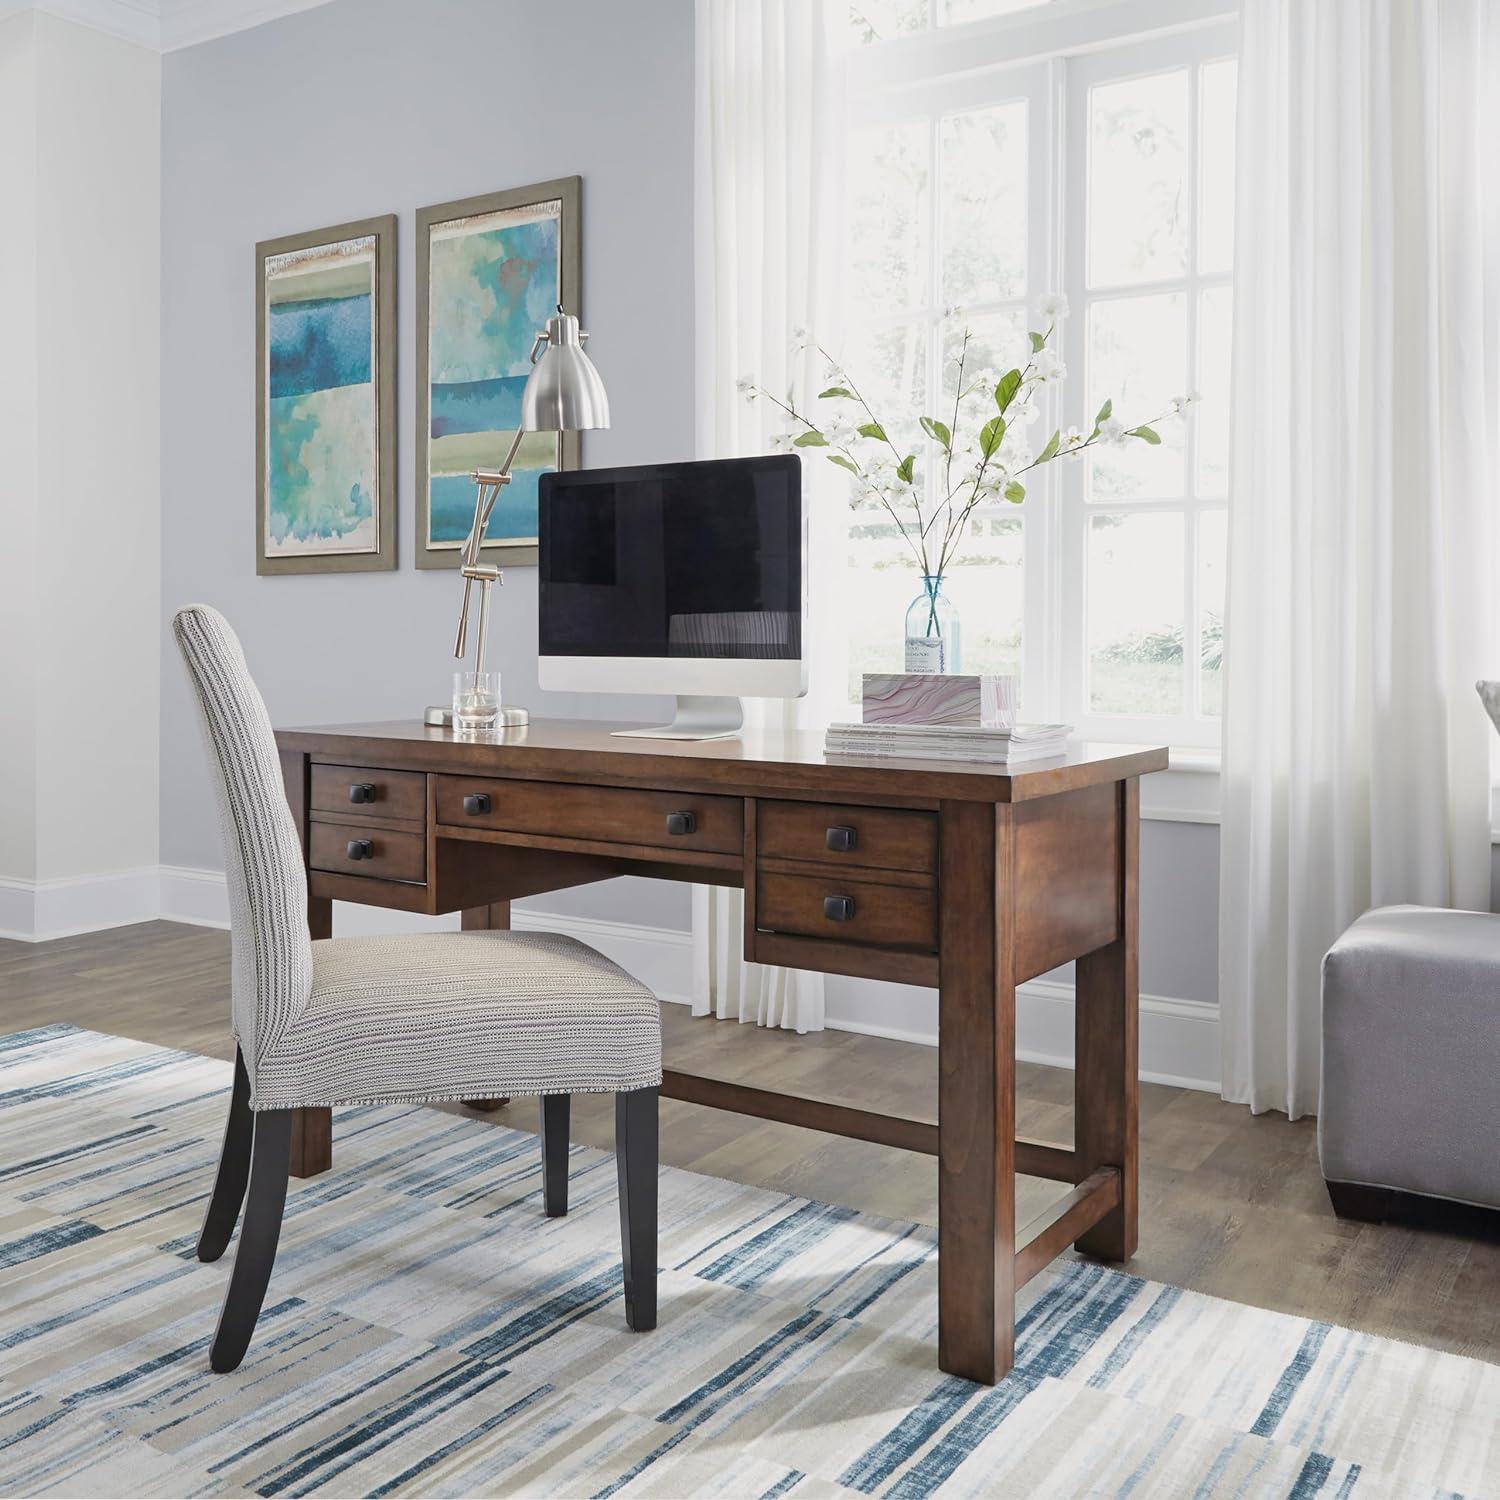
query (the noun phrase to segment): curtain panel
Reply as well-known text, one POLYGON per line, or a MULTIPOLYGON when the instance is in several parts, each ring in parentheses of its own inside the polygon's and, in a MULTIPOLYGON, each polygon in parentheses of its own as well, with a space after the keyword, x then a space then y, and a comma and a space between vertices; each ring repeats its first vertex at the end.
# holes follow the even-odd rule
MULTIPOLYGON (((843 71, 826 0, 698 0, 696 11, 695 185, 696 453, 702 459, 766 453, 778 413, 766 401, 747 402, 736 383, 747 374, 769 390, 805 389, 822 374, 817 354, 792 336, 805 329, 837 348, 837 269, 842 201, 843 71)), ((693 887, 694 1012, 808 1033, 824 1026, 824 978, 818 974, 743 962, 743 896, 739 890, 693 887)), ((746 704, 748 725, 780 732, 821 731, 843 670, 829 625, 843 557, 836 506, 825 504, 824 464, 804 461, 803 490, 808 513, 808 629, 803 648, 811 667, 810 695, 802 701, 746 704)))
POLYGON ((1474 690, 1475 678, 1497 675, 1494 620, 1499 311, 1497 300, 1497 16, 1490 0, 1243 0, 1239 78, 1234 360, 1221 844, 1220 991, 1224 1097, 1259 1110, 1316 1113, 1320 1070, 1320 965, 1327 947, 1365 909, 1395 903, 1490 908, 1489 728, 1474 690))

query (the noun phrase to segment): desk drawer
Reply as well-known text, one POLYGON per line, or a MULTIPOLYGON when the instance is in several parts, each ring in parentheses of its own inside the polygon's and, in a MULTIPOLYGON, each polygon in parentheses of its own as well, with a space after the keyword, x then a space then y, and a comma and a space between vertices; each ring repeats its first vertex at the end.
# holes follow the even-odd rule
POLYGON ((389 830, 375 822, 363 825, 347 822, 322 822, 314 818, 309 825, 310 844, 309 865, 313 868, 342 874, 419 883, 426 878, 426 840, 423 834, 389 830))
POLYGON ((937 944, 936 894, 932 885, 892 884, 850 879, 837 872, 810 876, 760 872, 756 878, 756 926, 763 930, 832 939, 864 945, 930 950, 937 944))
POLYGON ((426 813, 426 775, 420 772, 379 770, 362 767, 314 764, 311 768, 310 806, 313 812, 335 812, 354 815, 362 819, 403 819, 424 820, 426 813))
POLYGON ((935 813, 867 807, 762 800, 757 803, 757 837, 759 856, 794 859, 843 866, 858 866, 929 873, 936 871, 937 823, 935 813))
POLYGON ((436 781, 437 822, 442 825, 469 826, 511 832, 669 848, 739 854, 743 844, 743 803, 737 798, 719 796, 441 775, 436 781))

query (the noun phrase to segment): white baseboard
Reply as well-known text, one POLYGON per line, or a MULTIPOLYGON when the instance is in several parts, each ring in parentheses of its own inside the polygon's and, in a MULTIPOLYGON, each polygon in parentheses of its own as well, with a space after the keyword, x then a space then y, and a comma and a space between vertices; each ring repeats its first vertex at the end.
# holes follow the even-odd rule
POLYGON ((148 866, 112 872, 35 881, 0 878, 0 938, 32 942, 45 941, 152 920, 160 913, 158 866, 148 866))
POLYGON ((161 919, 195 925, 227 929, 230 924, 226 878, 222 872, 195 868, 163 865, 159 871, 159 915, 161 919))
MULTIPOLYGON (((1220 1091, 1219 1008, 1217 1003, 1144 994, 1140 995, 1140 1077, 1145 1081, 1216 1093, 1220 1091)), ((1073 984, 1039 979, 1022 984, 1017 991, 1017 1053, 1023 1060, 1072 1069, 1074 1061, 1074 988, 1073 984)))
MULTIPOLYGON (((592 945, 650 987, 666 1003, 692 1002, 692 941, 689 932, 533 910, 517 906, 512 919, 517 929, 568 933, 592 945)), ((1148 1081, 1218 1093, 1219 1087, 1219 1009, 1214 1003, 1143 994, 1140 1001, 1141 1078, 1148 1081)), ((1073 1066, 1074 993, 1072 984, 1036 979, 1019 987, 1017 994, 1017 1056, 1027 1061, 1066 1068, 1073 1066)), ((115 925, 159 915, 165 919, 218 927, 228 926, 227 891, 222 873, 164 865, 159 873, 159 903, 146 913, 98 925, 115 925)), ((334 933, 339 936, 457 928, 457 915, 436 918, 336 901, 334 905, 334 933)), ((935 1029, 900 1029, 857 1021, 844 1015, 829 1027, 935 1047, 935 1029)), ((0 926, 5 926, 5 888, 0 883, 0 926)))

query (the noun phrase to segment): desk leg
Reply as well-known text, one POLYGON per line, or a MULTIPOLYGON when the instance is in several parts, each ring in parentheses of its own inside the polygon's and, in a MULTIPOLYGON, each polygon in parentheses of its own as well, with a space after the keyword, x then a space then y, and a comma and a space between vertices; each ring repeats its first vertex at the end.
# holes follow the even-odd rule
POLYGON ((1112 1165, 1121 1168, 1121 1204, 1075 1243, 1080 1252, 1106 1260, 1129 1260, 1138 1245, 1138 913, 1139 779, 1132 778, 1120 783, 1121 809, 1121 908, 1120 935, 1115 941, 1077 961, 1075 1023, 1075 1160, 1080 1181, 1099 1166, 1112 1165))
MULTIPOLYGON (((325 1107, 310 1107, 293 1110, 289 1170, 293 1177, 308 1178, 331 1168, 331 1110, 325 1107)), ((309 897, 307 906, 309 935, 314 940, 332 937, 331 899, 309 897)))
MULTIPOLYGON (((501 901, 479 907, 462 910, 461 925, 464 931, 510 930, 510 901, 501 901)), ((490 1099, 471 1099, 463 1101, 465 1106, 476 1111, 487 1113, 499 1110, 510 1102, 508 1096, 490 1099)))
POLYGON ((990 1385, 1005 1376, 1014 1362, 1014 1128, 1015 996, 1013 979, 1014 837, 1010 805, 944 803, 941 808, 939 1195, 939 1365, 944 1371, 990 1385))

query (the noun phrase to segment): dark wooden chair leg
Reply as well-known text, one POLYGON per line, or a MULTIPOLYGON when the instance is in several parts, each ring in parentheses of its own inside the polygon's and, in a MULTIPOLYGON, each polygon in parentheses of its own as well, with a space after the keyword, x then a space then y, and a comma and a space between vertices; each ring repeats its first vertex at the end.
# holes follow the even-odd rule
POLYGON ((570 1095, 553 1094, 540 1097, 540 1136, 543 1162, 544 1208, 547 1217, 563 1217, 568 1212, 568 1173, 570 1114, 570 1095))
POLYGON ((657 1323, 658 1181, 658 1089, 648 1088, 616 1094, 616 1148, 627 1325, 634 1331, 651 1331, 657 1323))
POLYGON ((1383 1223, 1389 1213, 1393 1196, 1392 1190, 1361 1184, 1328 1180, 1326 1185, 1335 1214, 1340 1218, 1373 1223, 1383 1223))
POLYGON ((221 1257, 233 1234, 243 1201, 250 1170, 253 1116, 249 1106, 250 1090, 247 1071, 241 1053, 237 1047, 230 1105, 216 1177, 197 1245, 197 1258, 203 1262, 213 1262, 221 1257))
POLYGON ((262 1306, 277 1249, 288 1181, 293 1110, 255 1112, 248 1195, 233 1271, 210 1354, 211 1368, 218 1373, 237 1369, 250 1342, 262 1306))

